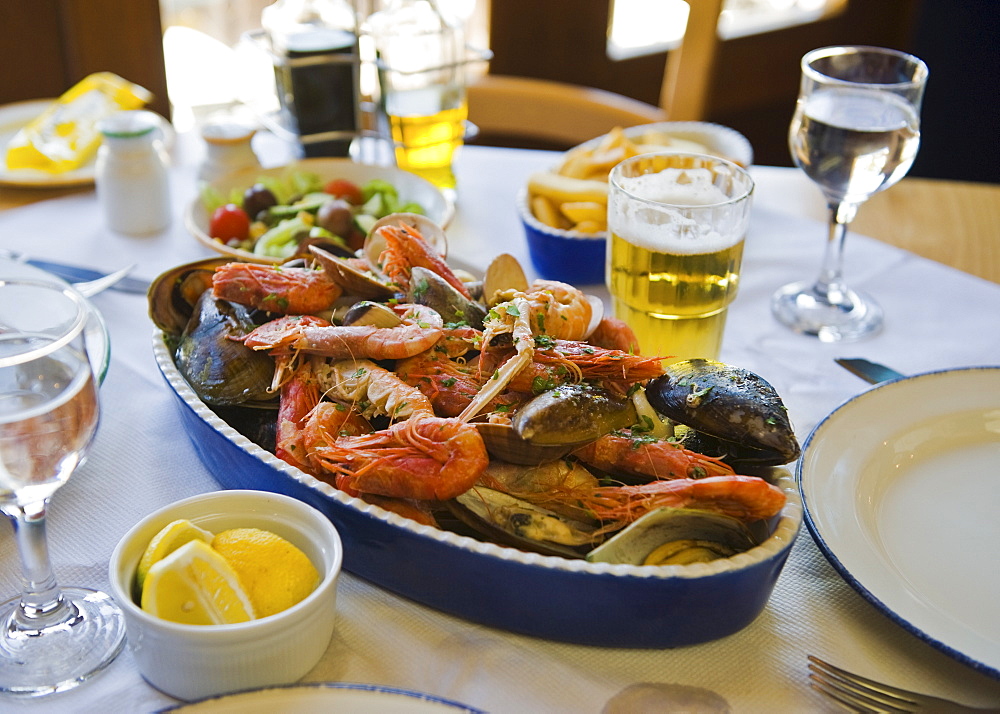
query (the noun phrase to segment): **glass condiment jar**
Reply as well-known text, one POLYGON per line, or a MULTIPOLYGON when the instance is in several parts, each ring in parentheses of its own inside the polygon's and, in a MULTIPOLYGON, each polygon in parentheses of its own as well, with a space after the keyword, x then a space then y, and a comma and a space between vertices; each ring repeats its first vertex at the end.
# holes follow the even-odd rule
POLYGON ((305 156, 348 156, 352 141, 359 129, 359 104, 360 60, 356 8, 345 0, 278 0, 262 12, 262 26, 269 39, 273 56, 277 94, 284 119, 298 135, 305 156))
POLYGON ((162 142, 159 116, 149 111, 137 110, 117 113, 101 121, 98 127, 102 135, 102 144, 98 152, 95 170, 96 193, 107 224, 111 230, 128 235, 143 235, 160 232, 170 225, 172 215, 168 171, 168 158, 162 142))
POLYGON ((252 139, 257 130, 239 122, 227 121, 212 121, 204 125, 201 130, 201 136, 205 143, 206 155, 200 167, 198 177, 200 182, 212 183, 225 175, 245 169, 260 168, 261 164, 252 147, 252 139))

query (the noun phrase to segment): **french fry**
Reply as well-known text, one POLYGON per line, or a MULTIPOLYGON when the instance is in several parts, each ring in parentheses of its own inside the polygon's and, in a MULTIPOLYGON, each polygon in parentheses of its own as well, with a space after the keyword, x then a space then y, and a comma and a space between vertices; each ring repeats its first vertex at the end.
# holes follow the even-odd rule
POLYGON ((563 202, 559 208, 559 211, 574 224, 579 224, 586 221, 593 222, 602 222, 606 221, 607 208, 605 204, 594 202, 563 202))
POLYGON ((574 225, 573 230, 585 233, 599 233, 607 230, 607 225, 605 221, 584 221, 574 225))
POLYGON ((544 196, 558 203, 582 201, 597 202, 606 205, 608 189, 607 183, 602 181, 577 179, 549 172, 536 172, 528 178, 528 191, 531 196, 544 196))
POLYGON ((567 229, 571 227, 570 223, 560 212, 554 203, 549 199, 543 196, 536 195, 531 197, 530 204, 533 215, 544 224, 550 227, 560 229, 567 229))

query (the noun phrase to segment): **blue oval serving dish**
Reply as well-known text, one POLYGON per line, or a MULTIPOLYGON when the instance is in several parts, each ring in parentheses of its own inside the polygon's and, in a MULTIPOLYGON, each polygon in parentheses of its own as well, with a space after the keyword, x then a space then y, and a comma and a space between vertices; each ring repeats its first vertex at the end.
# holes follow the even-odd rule
POLYGON ((775 481, 788 497, 784 510, 770 523, 772 535, 761 545, 731 558, 687 566, 641 566, 602 564, 527 553, 419 524, 352 497, 274 457, 229 426, 199 400, 176 369, 169 349, 158 332, 154 337, 154 353, 160 369, 175 396, 185 428, 201 459, 222 488, 267 490, 301 499, 327 515, 343 537, 345 569, 395 593, 467 620, 513 632, 577 644, 637 648, 666 648, 702 643, 735 633, 750 624, 764 609, 802 523, 801 500, 793 479, 785 469, 774 469, 775 481))

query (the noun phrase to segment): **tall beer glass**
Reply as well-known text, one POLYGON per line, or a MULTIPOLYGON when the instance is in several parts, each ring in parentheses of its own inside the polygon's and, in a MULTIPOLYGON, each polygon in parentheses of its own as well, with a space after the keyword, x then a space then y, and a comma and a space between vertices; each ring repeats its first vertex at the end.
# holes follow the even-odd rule
POLYGON ((658 153, 635 156, 620 163, 611 171, 608 213, 609 234, 606 277, 615 316, 629 324, 636 333, 642 354, 676 360, 719 357, 727 310, 737 291, 745 236, 748 228, 754 183, 747 171, 730 161, 705 155, 681 153, 658 153))

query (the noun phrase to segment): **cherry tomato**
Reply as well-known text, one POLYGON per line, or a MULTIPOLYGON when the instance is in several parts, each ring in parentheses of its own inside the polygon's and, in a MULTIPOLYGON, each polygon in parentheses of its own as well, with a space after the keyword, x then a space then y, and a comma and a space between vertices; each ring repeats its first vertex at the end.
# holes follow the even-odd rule
POLYGON ((328 193, 338 198, 342 198, 353 205, 360 205, 364 202, 361 190, 356 184, 346 179, 333 179, 324 186, 324 192, 328 193))
POLYGON ((236 204, 226 204, 216 209, 212 214, 209 225, 209 232, 212 237, 226 242, 234 239, 242 241, 249 237, 250 220, 246 212, 236 204))

